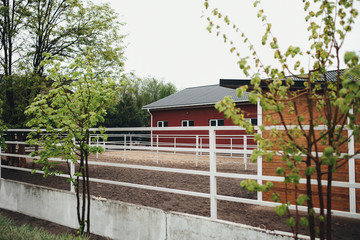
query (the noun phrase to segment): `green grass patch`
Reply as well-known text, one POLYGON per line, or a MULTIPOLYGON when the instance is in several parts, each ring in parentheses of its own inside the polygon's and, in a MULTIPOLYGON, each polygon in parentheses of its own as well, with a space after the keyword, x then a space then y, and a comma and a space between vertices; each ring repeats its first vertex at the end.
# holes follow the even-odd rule
POLYGON ((21 226, 17 226, 12 220, 5 217, 0 214, 0 240, 89 240, 89 237, 76 237, 70 234, 62 234, 57 236, 46 231, 42 229, 37 228, 27 224, 21 226))

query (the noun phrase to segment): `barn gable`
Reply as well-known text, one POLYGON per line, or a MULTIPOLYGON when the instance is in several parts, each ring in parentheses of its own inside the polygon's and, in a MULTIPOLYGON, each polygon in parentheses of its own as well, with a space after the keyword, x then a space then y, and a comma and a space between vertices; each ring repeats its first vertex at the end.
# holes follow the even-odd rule
POLYGON ((214 107, 215 104, 226 96, 231 96, 235 103, 240 104, 247 110, 248 114, 247 118, 252 121, 256 122, 256 105, 249 103, 246 93, 241 97, 237 97, 235 89, 224 87, 217 85, 209 85, 207 86, 193 87, 185 89, 160 100, 144 106, 143 109, 148 110, 150 114, 150 125, 156 127, 202 126, 232 126, 233 124, 230 119, 225 119, 223 114, 217 111, 214 107))
POLYGON ((187 88, 183 90, 169 96, 147 105, 142 108, 151 110, 159 109, 182 108, 187 107, 210 106, 215 104, 226 96, 231 96, 234 102, 248 102, 248 97, 245 95, 239 98, 236 94, 236 90, 230 88, 224 87, 217 85, 207 85, 209 86, 204 86, 187 88))

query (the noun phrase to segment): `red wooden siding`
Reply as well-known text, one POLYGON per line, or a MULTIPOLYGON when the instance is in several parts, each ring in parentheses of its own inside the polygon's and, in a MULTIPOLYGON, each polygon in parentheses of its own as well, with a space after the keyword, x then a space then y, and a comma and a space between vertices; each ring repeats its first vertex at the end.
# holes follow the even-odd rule
MULTIPOLYGON (((156 110, 150 110, 153 118, 153 127, 156 127, 158 121, 168 121, 168 127, 181 127, 182 120, 194 120, 194 126, 209 126, 209 121, 212 119, 224 119, 224 126, 235 126, 230 119, 225 119, 224 114, 217 111, 212 105, 208 107, 200 107, 176 109, 156 110)), ((218 135, 247 135, 245 131, 217 131, 217 144, 230 145, 230 141, 234 145, 233 149, 243 149, 241 147, 244 143, 244 138, 232 137, 227 136, 222 138, 218 135)), ((182 132, 176 131, 154 131, 153 135, 167 135, 170 137, 168 138, 164 136, 159 138, 159 145, 170 146, 172 145, 169 143, 174 143, 174 136, 180 134, 191 135, 208 135, 208 131, 193 130, 195 131, 186 131, 182 132)), ((240 107, 248 113, 247 118, 257 118, 257 109, 255 104, 244 104, 240 107)), ((195 136, 187 138, 178 137, 176 140, 177 147, 181 147, 181 144, 188 144, 183 147, 190 147, 189 144, 193 144, 193 147, 195 147, 196 140, 195 136)), ((209 143, 207 136, 200 139, 204 149, 209 143)), ((247 145, 256 145, 252 138, 247 140, 247 145)), ((153 141, 156 142, 155 136, 153 141)))
MULTIPOLYGON (((168 121, 168 127, 181 127, 181 120, 194 120, 194 126, 209 126, 209 119, 224 119, 224 126, 232 126, 234 125, 231 120, 224 118, 224 114, 219 112, 213 107, 195 107, 193 108, 172 109, 162 110, 150 110, 153 116, 153 126, 156 127, 157 125, 157 121, 168 121)), ((241 105, 241 108, 250 113, 244 117, 251 118, 256 118, 257 109, 256 111, 256 105, 250 104, 245 105, 241 105)))
MULTIPOLYGON (((334 210, 349 211, 349 189, 337 187, 333 187, 332 198, 332 206, 334 210)), ((277 176, 276 169, 281 166, 286 166, 280 157, 273 157, 272 162, 266 161, 263 162, 262 175, 277 176)), ((305 96, 301 96, 296 101, 299 112, 303 113, 304 121, 304 125, 310 118, 306 98, 305 96)), ((349 173, 348 164, 346 164, 338 169, 333 175, 333 181, 349 181, 349 173)), ((263 114, 264 118, 263 121, 263 125, 271 126, 272 125, 281 125, 281 120, 277 114, 271 114, 271 118, 267 120, 266 115, 270 113, 264 111, 263 114)), ((284 111, 283 118, 286 124, 291 125, 296 123, 296 117, 294 114, 290 114, 284 111)), ((284 196, 285 185, 281 183, 276 183, 276 188, 272 189, 276 192, 280 192, 284 196)), ((360 182, 359 171, 360 165, 359 160, 356 160, 356 182, 360 182)), ((357 194, 356 205, 357 203, 357 213, 360 213, 360 190, 356 190, 357 194)), ((322 109, 318 110, 315 109, 313 113, 315 119, 319 118, 323 114, 322 109)), ((338 149, 344 153, 348 153, 348 147, 346 143, 338 149)), ((274 138, 269 135, 270 131, 263 131, 263 137, 270 140, 274 138)), ((306 139, 303 137, 299 137, 296 141, 300 144, 306 145, 306 139)), ((271 193, 264 193, 263 198, 265 200, 271 201, 271 193)), ((300 193, 306 194, 305 189, 306 189, 304 184, 299 184, 300 193)), ((290 194, 295 192, 291 190, 287 196, 290 196, 289 201, 293 203, 295 202, 294 196, 290 194)), ((300 173, 305 179, 304 169, 306 168, 302 162, 302 168, 300 168, 300 173)), ((317 150, 321 151, 327 146, 319 144, 317 150)), ((317 186, 313 186, 313 193, 317 195, 317 186)), ((360 143, 356 141, 355 145, 355 149, 359 149, 360 143)), ((318 207, 318 200, 314 195, 315 200, 314 201, 316 207, 318 207)), ((319 136, 321 130, 316 130, 314 135, 319 136)), ((274 150, 280 150, 279 146, 274 146, 274 150)), ((344 131, 343 134, 346 136, 348 132, 344 131)), ((324 179, 328 176, 324 174, 324 179)), ((288 104, 284 105, 288 108, 288 104)), ((323 194, 327 194, 325 190, 323 194)))

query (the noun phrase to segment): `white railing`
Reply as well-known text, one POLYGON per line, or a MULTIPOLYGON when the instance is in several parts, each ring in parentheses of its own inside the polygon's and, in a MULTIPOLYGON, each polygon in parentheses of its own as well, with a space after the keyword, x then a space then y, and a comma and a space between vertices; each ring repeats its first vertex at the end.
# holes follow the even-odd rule
MULTIPOLYGON (((248 136, 243 134, 235 135, 216 135, 216 131, 238 131, 243 129, 236 127, 204 127, 182 128, 172 128, 112 128, 106 130, 113 132, 121 132, 121 134, 108 133, 109 139, 105 143, 98 133, 91 136, 91 145, 103 146, 105 150, 119 150, 124 152, 123 160, 126 161, 126 150, 131 151, 135 150, 148 151, 157 154, 157 163, 159 163, 159 152, 169 152, 179 154, 191 154, 196 156, 196 166, 198 166, 198 154, 204 154, 209 157, 209 171, 186 169, 171 168, 156 166, 137 165, 131 164, 92 161, 88 164, 100 166, 109 166, 119 168, 139 169, 141 170, 165 172, 206 176, 210 177, 210 189, 209 193, 198 192, 146 185, 94 178, 89 179, 93 182, 131 187, 149 190, 165 192, 206 198, 210 199, 211 218, 217 219, 217 201, 220 200, 267 206, 275 206, 279 204, 259 199, 253 199, 220 195, 217 192, 217 178, 222 177, 226 178, 245 179, 251 179, 261 181, 267 181, 282 182, 285 178, 273 176, 265 176, 259 171, 255 174, 249 174, 227 173, 217 171, 217 157, 225 154, 231 157, 239 155, 245 157, 251 154, 255 146, 247 143, 254 136, 248 136), (194 139, 194 143, 187 143, 177 144, 173 141, 163 145, 159 144, 161 137, 171 139, 170 135, 162 134, 159 132, 170 131, 186 132, 184 135, 179 134, 172 136, 172 140, 177 139, 194 139), (199 130, 208 132, 208 134, 188 134, 193 130, 199 130), (237 140, 242 139, 242 144, 233 145, 234 138, 237 140), (206 144, 200 145, 200 139, 203 139, 206 144), (220 142, 225 140, 229 140, 229 144, 220 142), (126 135, 122 132, 131 132, 126 135), (138 136, 135 132, 141 132, 138 136)), ((355 183, 339 181, 333 181, 332 185, 336 187, 360 189, 360 183, 355 183)), ((333 210, 334 215, 356 218, 360 219, 360 214, 353 212, 337 211, 333 210)), ((38 159, 40 157, 31 157, 27 155, 11 153, 3 153, 0 148, 0 156, 38 159)), ((31 169, 2 165, 0 164, 0 168, 9 169, 13 169, 30 172, 31 169)), ((7 144, 25 144, 25 142, 17 141, 6 141, 7 144)), ((61 162, 67 161, 59 158, 50 159, 51 160, 61 162)), ((31 131, 18 129, 14 130, 9 129, 8 132, 25 131, 31 131)), ((60 177, 68 178, 69 174, 61 174, 60 177)), ((306 207, 300 206, 300 210, 307 211, 306 207)), ((72 162, 71 168, 74 172, 75 166, 72 162)), ((305 183, 306 179, 301 179, 300 182, 305 183)), ((311 184, 318 184, 315 180, 311 184)), ((323 181, 323 185, 326 186, 326 181, 323 181)), ((44 173, 41 171, 35 171, 38 173, 44 173)), ((70 191, 74 191, 72 185, 70 191)))

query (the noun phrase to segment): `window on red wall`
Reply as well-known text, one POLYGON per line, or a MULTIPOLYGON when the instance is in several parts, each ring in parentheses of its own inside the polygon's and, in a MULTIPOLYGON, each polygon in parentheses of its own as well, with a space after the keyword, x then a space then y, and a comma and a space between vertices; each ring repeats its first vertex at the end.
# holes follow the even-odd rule
POLYGON ((251 124, 256 126, 257 124, 257 118, 245 118, 245 120, 247 120, 251 122, 251 124))
POLYGON ((209 122, 209 126, 224 126, 224 119, 210 119, 209 122))
POLYGON ((168 127, 168 121, 157 121, 157 127, 168 127))
POLYGON ((181 122, 181 126, 184 127, 194 126, 194 120, 182 120, 181 122))

